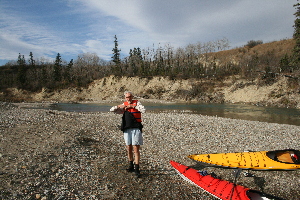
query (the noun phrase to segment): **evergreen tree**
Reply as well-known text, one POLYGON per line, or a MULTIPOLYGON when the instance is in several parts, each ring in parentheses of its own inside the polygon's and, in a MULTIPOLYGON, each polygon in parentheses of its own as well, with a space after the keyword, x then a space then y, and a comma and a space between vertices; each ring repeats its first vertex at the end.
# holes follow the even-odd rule
POLYGON ((290 67, 289 66, 289 61, 290 59, 288 55, 286 54, 285 53, 284 57, 281 58, 279 65, 280 69, 280 72, 288 72, 290 67))
POLYGON ((59 53, 58 53, 56 57, 56 58, 53 71, 53 80, 56 81, 61 81, 61 77, 62 63, 61 57, 59 53))
POLYGON ((129 54, 129 58, 130 60, 141 61, 143 60, 143 56, 142 55, 141 50, 138 46, 138 48, 134 48, 133 51, 131 48, 129 54))
POLYGON ((25 66, 26 64, 26 62, 23 54, 22 56, 19 52, 18 61, 17 62, 19 66, 25 66))
POLYGON ((33 66, 35 65, 35 60, 33 58, 33 54, 31 51, 29 55, 30 56, 29 63, 32 67, 33 66))
POLYGON ((69 83, 70 83, 72 79, 71 76, 71 70, 73 66, 73 59, 71 59, 71 60, 67 66, 65 70, 64 77, 65 80, 69 83))
POLYGON ((113 56, 110 58, 114 59, 112 60, 115 64, 119 64, 120 62, 120 51, 122 51, 118 49, 118 43, 117 36, 115 35, 114 39, 115 38, 114 42, 115 46, 112 51, 113 51, 113 56))
POLYGON ((300 62, 300 3, 296 3, 298 4, 294 4, 294 8, 295 7, 297 11, 293 14, 297 17, 296 18, 294 22, 294 31, 293 38, 295 39, 296 43, 293 50, 293 59, 291 65, 292 63, 293 68, 299 68, 300 62))
POLYGON ((26 68, 26 62, 24 56, 19 53, 18 59, 17 64, 18 62, 18 68, 17 79, 18 87, 21 88, 25 88, 26 78, 27 80, 26 73, 27 69, 26 68))
POLYGON ((125 71, 128 72, 130 76, 131 75, 135 76, 136 75, 141 75, 144 69, 143 68, 143 58, 142 53, 140 48, 138 47, 139 48, 130 49, 128 60, 128 65, 129 69, 125 71), (141 71, 140 72, 140 73, 137 72, 141 71))

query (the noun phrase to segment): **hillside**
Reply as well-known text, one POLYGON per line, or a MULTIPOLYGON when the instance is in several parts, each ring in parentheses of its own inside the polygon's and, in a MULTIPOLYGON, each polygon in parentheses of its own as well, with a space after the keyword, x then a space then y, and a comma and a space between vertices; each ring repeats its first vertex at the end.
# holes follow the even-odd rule
POLYGON ((263 55, 269 57, 265 59, 273 59, 273 63, 274 61, 278 62, 281 58, 285 56, 285 54, 289 55, 291 54, 295 44, 295 40, 291 39, 285 39, 287 40, 276 41, 257 45, 251 48, 247 47, 248 46, 222 51, 220 51, 215 53, 211 53, 210 57, 214 57, 218 58, 219 63, 229 63, 229 62, 237 64, 237 63, 241 63, 244 59, 248 57, 249 58, 255 56, 261 56, 263 55))

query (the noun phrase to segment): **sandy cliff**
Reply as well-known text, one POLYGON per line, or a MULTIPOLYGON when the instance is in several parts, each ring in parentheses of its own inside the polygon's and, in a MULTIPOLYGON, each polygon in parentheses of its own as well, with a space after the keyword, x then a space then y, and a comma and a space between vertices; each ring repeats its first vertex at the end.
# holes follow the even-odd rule
MULTIPOLYGON (((28 93, 28 92, 15 89, 10 89, 15 98, 23 99, 26 101, 36 102, 47 101, 70 102, 76 102, 85 101, 98 102, 106 100, 118 100, 122 99, 124 90, 128 90, 133 91, 137 97, 145 99, 157 99, 171 101, 196 101, 220 103, 222 102, 231 103, 249 103, 261 105, 269 105, 283 107, 293 107, 300 108, 300 95, 299 88, 290 86, 288 77, 279 77, 277 81, 271 85, 261 85, 258 80, 254 81, 251 81, 240 79, 235 80, 231 78, 214 85, 210 91, 198 91, 202 95, 194 96, 184 95, 182 91, 189 93, 195 85, 201 85, 203 81, 202 82, 193 79, 185 80, 171 80, 167 78, 159 77, 155 77, 151 79, 147 78, 131 77, 119 77, 111 76, 97 80, 96 80, 90 84, 88 88, 74 88, 52 91, 45 89, 37 93, 28 93)), ((209 86, 209 80, 204 83, 209 86)))

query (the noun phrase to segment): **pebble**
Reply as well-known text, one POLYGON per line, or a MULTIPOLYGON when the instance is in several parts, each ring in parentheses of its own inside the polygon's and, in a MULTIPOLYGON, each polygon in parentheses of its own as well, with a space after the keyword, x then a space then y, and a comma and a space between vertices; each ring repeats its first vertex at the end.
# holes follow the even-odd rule
MULTIPOLYGON (((127 163, 126 152, 122 133, 119 129, 122 116, 111 113, 78 113, 37 109, 20 108, 12 104, 0 102, 0 175, 1 180, 0 191, 0 199, 122 199, 216 199, 197 187, 188 183, 178 176, 168 162, 174 160, 181 163, 214 173, 226 180, 233 180, 232 170, 219 168, 198 166, 195 162, 187 158, 188 155, 198 153, 239 152, 249 150, 253 151, 287 149, 299 149, 300 130, 299 126, 252 121, 239 120, 193 114, 185 112, 155 113, 143 113, 144 135, 144 144, 141 149, 141 179, 136 179, 133 175, 126 172, 127 163)), ((278 196, 285 199, 300 199, 299 184, 299 170, 295 171, 250 171, 256 177, 248 177, 240 176, 237 183, 246 187, 278 196)))

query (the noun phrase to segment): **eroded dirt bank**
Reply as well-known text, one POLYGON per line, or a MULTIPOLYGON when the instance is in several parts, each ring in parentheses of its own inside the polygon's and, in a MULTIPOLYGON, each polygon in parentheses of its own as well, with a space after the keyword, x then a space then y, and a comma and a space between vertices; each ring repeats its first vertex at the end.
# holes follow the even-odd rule
POLYGON ((98 102, 106 100, 118 100, 123 98, 123 91, 128 90, 133 91, 137 97, 145 99, 156 99, 170 101, 185 101, 215 103, 249 103, 259 105, 266 105, 282 107, 289 107, 300 108, 300 91, 299 84, 292 84, 297 81, 287 77, 278 77, 276 82, 269 84, 262 84, 260 80, 249 81, 232 77, 221 82, 212 82, 209 80, 197 80, 193 79, 183 80, 171 80, 167 78, 159 77, 150 78, 128 77, 119 77, 111 76, 98 80, 96 80, 90 84, 88 88, 72 88, 54 91, 46 89, 36 93, 31 93, 13 88, 8 89, 6 93, 1 93, 1 98, 3 102, 14 98, 16 101, 39 102, 47 101, 64 102, 81 102, 83 101, 98 102))

